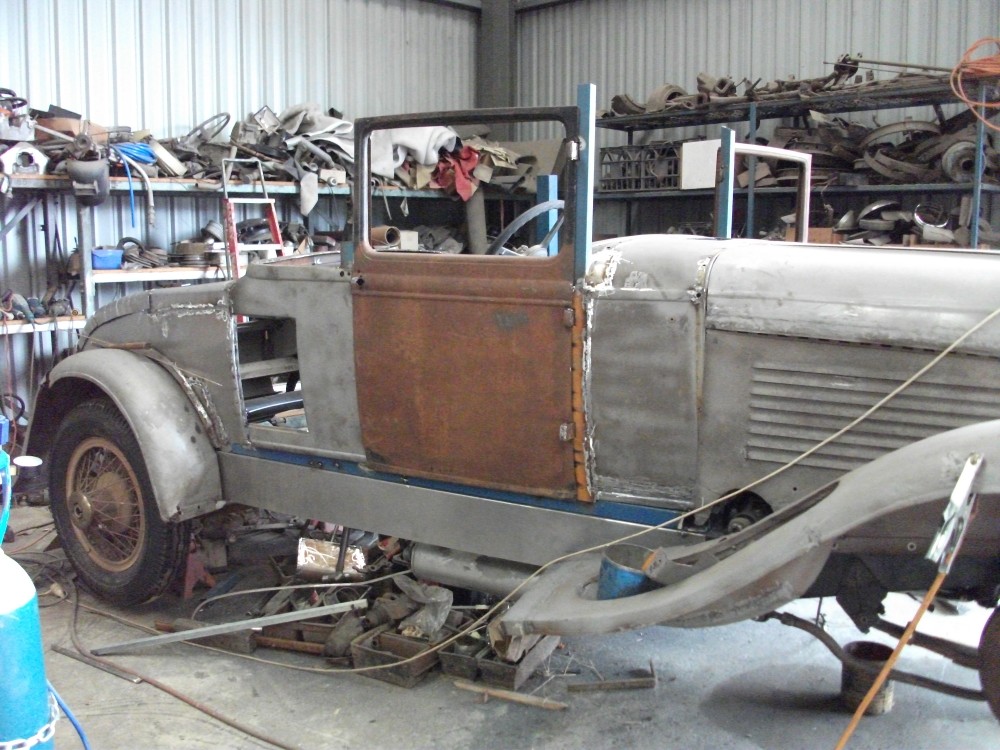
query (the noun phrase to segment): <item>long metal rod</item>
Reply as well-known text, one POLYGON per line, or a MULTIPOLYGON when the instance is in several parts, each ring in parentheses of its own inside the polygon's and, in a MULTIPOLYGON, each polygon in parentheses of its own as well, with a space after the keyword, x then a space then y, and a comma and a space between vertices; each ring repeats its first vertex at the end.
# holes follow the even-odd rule
MULTIPOLYGON (((977 648, 922 633, 915 632, 910 640, 913 645, 923 648, 952 661, 961 666, 973 669, 978 669, 979 663, 979 653, 977 648)), ((905 627, 880 618, 872 626, 898 640, 905 631, 905 627)))
POLYGON ((732 237, 733 190, 734 177, 735 143, 735 132, 727 127, 721 127, 720 132, 719 167, 719 178, 716 186, 715 209, 715 224, 714 237, 721 239, 727 239, 732 237))
POLYGON ((41 199, 36 197, 31 199, 22 206, 10 221, 5 222, 0 232, 0 242, 4 239, 10 231, 14 229, 28 213, 32 211, 41 199))
POLYGON ((834 750, 843 750, 846 746, 869 706, 882 686, 888 678, 903 649, 907 645, 915 630, 919 621, 928 608, 943 583, 947 572, 939 572, 924 597, 916 613, 890 656, 885 662, 863 699, 856 709, 851 721, 841 736, 834 750))
MULTIPOLYGON (((910 63, 886 61, 869 59, 861 57, 854 58, 852 57, 849 62, 857 63, 860 67, 865 67, 870 65, 874 65, 932 71, 945 72, 950 73, 952 68, 947 67, 923 65, 910 63)), ((837 65, 843 63, 837 62, 823 61, 825 65, 837 65)))
POLYGON ((732 223, 735 155, 742 154, 793 161, 798 165, 799 173, 797 192, 796 221, 796 242, 808 242, 808 220, 810 209, 811 171, 811 154, 752 144, 736 143, 734 130, 723 126, 720 133, 721 175, 716 187, 715 237, 728 239, 732 237, 732 223))
POLYGON ((599 160, 596 138, 596 84, 579 84, 577 88, 577 105, 579 109, 579 130, 583 148, 580 149, 577 175, 574 236, 575 274, 574 278, 578 280, 584 277, 588 269, 593 230, 594 180, 594 170, 599 160))
MULTIPOLYGON (((846 653, 829 633, 813 623, 786 612, 772 612, 757 618, 760 623, 774 618, 784 625, 800 629, 814 636, 840 661, 858 670, 863 670, 874 675, 880 668, 878 664, 857 658, 846 653)), ((967 700, 986 701, 982 691, 951 684, 931 678, 898 670, 893 668, 888 676, 891 680, 920 687, 967 700)))
POLYGON ((799 175, 797 187, 796 224, 796 241, 801 243, 808 242, 808 236, 811 192, 811 165, 812 155, 808 153, 803 153, 754 144, 742 144, 736 143, 734 152, 765 157, 769 157, 796 162, 799 168, 799 175))
POLYGON ((142 678, 130 673, 117 669, 113 665, 89 657, 81 653, 76 652, 62 646, 52 645, 51 650, 62 655, 80 662, 135 684, 143 682, 142 678))
MULTIPOLYGON (((749 180, 747 186, 747 200, 745 238, 755 238, 755 192, 757 157, 751 154, 747 161, 749 180)), ((757 110, 755 102, 751 102, 749 110, 749 126, 748 139, 751 144, 757 144, 757 110)))
POLYGON ((980 210, 984 168, 985 118, 986 85, 982 82, 979 87, 979 97, 981 117, 977 118, 976 141, 976 149, 974 165, 974 176, 971 206, 970 227, 970 245, 972 249, 978 249, 979 231, 979 216, 980 210))
POLYGON ((367 608, 367 601, 360 600, 317 607, 227 623, 207 626, 202 628, 148 637, 108 646, 92 649, 91 653, 98 656, 124 653, 133 649, 148 646, 199 639, 204 637, 229 633, 302 620, 354 610, 367 608))

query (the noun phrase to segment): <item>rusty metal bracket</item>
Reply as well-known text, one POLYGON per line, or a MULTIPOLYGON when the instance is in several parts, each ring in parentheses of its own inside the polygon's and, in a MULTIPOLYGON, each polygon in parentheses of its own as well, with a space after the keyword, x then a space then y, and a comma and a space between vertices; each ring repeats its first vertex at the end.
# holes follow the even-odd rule
POLYGON ((934 538, 925 558, 937 564, 939 573, 947 574, 963 541, 977 496, 973 491, 973 485, 984 460, 982 454, 974 453, 968 457, 944 510, 942 524, 934 538))

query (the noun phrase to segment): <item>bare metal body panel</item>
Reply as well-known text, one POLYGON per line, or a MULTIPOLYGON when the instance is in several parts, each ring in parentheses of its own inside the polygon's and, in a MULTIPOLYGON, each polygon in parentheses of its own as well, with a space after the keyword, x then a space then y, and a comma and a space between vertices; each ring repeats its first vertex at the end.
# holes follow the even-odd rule
MULTIPOLYGON (((801 337, 822 340, 919 348, 936 352, 944 348, 1000 305, 1000 258, 996 253, 983 252, 840 246, 808 246, 760 241, 733 243, 733 249, 719 253, 711 267, 705 326, 709 329, 801 337)), ((1000 349, 1000 326, 992 326, 973 336, 960 351, 995 356, 1000 349)))
MULTIPOLYGON (((589 275, 591 303, 588 425, 592 439, 592 480, 599 496, 674 507, 694 507, 757 480, 858 417, 927 364, 932 358, 1000 305, 1000 257, 994 254, 818 246, 688 237, 650 236, 608 241, 596 247, 594 271, 589 275)), ((754 489, 775 509, 802 497, 841 474, 911 442, 948 429, 1000 417, 1000 376, 995 363, 1000 351, 1000 323, 989 324, 861 426, 779 478, 754 489)))
POLYGON ((234 313, 259 318, 294 321, 295 330, 294 353, 298 360, 307 429, 303 430, 260 424, 250 425, 247 442, 262 448, 278 448, 357 461, 364 458, 357 404, 352 313, 348 278, 336 263, 304 263, 295 258, 274 263, 251 264, 246 275, 234 289, 233 301, 234 313))
MULTIPOLYGON (((579 513, 570 513, 544 506, 531 506, 470 494, 338 471, 333 467, 307 466, 224 452, 219 458, 226 496, 243 503, 313 518, 329 518, 352 528, 378 528, 379 532, 407 539, 418 539, 434 545, 537 566, 569 552, 609 542, 648 527, 644 525, 579 513)), ((697 540, 697 535, 665 530, 648 534, 649 540, 664 544, 682 544, 697 540)))

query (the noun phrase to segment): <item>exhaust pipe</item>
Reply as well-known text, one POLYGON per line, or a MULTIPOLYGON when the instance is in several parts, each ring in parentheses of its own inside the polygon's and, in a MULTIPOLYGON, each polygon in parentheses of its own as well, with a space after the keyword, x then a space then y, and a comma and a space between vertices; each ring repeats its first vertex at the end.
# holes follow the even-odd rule
POLYGON ((417 578, 430 580, 447 585, 479 591, 504 597, 525 581, 537 569, 532 566, 425 544, 415 544, 411 551, 411 568, 417 578))

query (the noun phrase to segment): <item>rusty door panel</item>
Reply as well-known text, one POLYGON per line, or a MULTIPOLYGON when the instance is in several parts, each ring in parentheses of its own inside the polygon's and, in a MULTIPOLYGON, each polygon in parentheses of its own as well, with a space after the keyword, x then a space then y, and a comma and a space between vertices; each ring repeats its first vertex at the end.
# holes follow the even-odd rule
POLYGON ((513 258, 460 259, 429 256, 419 259, 388 255, 359 262, 354 295, 357 383, 363 441, 369 461, 376 468, 405 474, 555 497, 576 497, 573 433, 573 287, 558 279, 561 263, 513 258))

